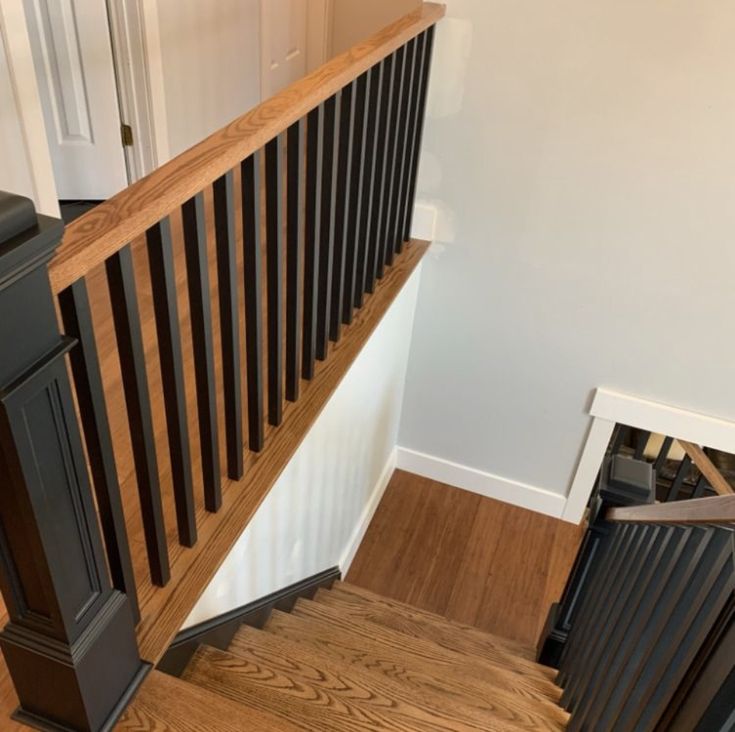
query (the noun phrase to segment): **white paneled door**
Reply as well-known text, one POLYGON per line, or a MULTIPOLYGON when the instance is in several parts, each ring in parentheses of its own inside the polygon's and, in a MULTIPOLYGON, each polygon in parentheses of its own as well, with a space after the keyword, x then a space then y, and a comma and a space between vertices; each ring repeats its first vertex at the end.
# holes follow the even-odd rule
POLYGON ((306 74, 307 66, 307 32, 308 0, 263 0, 261 4, 262 50, 262 98, 266 99, 306 74))
POLYGON ((121 126, 106 4, 103 0, 24 0, 27 19, 58 195, 60 199, 106 199, 129 184, 121 135, 121 126))

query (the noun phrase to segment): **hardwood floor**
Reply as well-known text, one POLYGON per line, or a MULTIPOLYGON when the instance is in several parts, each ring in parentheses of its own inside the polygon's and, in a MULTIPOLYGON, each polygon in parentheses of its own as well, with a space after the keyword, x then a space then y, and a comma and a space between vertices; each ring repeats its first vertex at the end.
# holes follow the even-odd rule
POLYGON ((379 506, 347 576, 349 582, 377 593, 479 628, 499 636, 535 644, 543 626, 549 606, 560 596, 583 534, 583 528, 398 470, 394 475, 379 506))

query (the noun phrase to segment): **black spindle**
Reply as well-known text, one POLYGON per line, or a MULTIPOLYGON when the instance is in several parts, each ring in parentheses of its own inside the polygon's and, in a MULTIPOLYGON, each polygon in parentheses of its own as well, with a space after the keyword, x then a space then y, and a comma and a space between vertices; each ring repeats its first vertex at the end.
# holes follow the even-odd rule
POLYGON ((127 408, 129 429, 133 452, 145 539, 152 582, 160 586, 165 586, 170 578, 170 572, 155 446, 155 441, 145 363, 145 356, 139 315, 132 258, 130 247, 126 246, 106 261, 106 269, 121 368, 123 388, 127 408))
POLYGON ((215 512, 220 508, 222 499, 221 492, 213 349, 211 304, 204 205, 203 194, 199 193, 182 206, 182 213, 194 358, 194 366, 197 400, 205 506, 208 511, 215 512))
POLYGON ((261 208, 260 185, 260 150, 241 162, 243 231, 244 235, 244 269, 245 291, 247 379, 249 439, 249 448, 257 453, 263 448, 264 440, 263 405, 263 377, 262 372, 263 362, 261 321, 261 233, 260 212, 261 208))
POLYGON ((90 307, 85 281, 81 279, 59 294, 59 304, 66 335, 75 339, 78 343, 70 352, 71 365, 93 483, 113 586, 128 596, 136 623, 140 618, 140 614, 116 467, 90 307))
POLYGON ((339 340, 341 331, 346 269, 346 254, 348 249, 353 250, 353 243, 347 240, 352 169, 353 121, 355 100, 353 91, 354 83, 342 89, 340 101, 338 155, 336 185, 337 190, 334 232, 334 250, 330 322, 329 327, 330 338, 335 341, 339 340))
POLYGON ((283 162, 281 137, 278 136, 266 144, 265 155, 266 219, 266 248, 267 293, 268 367, 268 418, 271 425, 278 425, 282 422, 283 402, 283 355, 282 351, 283 291, 283 247, 282 236, 283 232, 282 211, 283 190, 282 181, 283 162))
POLYGON ((307 119, 306 161, 305 244, 304 295, 302 349, 302 374, 305 379, 311 379, 314 375, 316 352, 316 338, 320 251, 322 168, 321 164, 323 137, 323 109, 320 105, 309 113, 307 119))
POLYGON ((244 475, 242 412, 239 301, 237 278, 236 242, 234 212, 234 174, 231 170, 213 182, 214 212, 216 238, 223 381, 225 429, 228 477, 238 481, 244 475))
POLYGON ((182 545, 190 547, 196 543, 197 536, 184 380, 184 374, 172 246, 169 220, 164 219, 146 232, 147 247, 158 343, 161 374, 168 433, 168 439, 179 540, 182 545))
POLYGON ((684 481, 690 471, 691 465, 691 459, 689 455, 685 455, 681 462, 673 480, 666 498, 666 502, 675 501, 679 499, 679 494, 684 481))
POLYGON ((326 360, 328 347, 334 249, 335 227, 336 173, 339 119, 339 109, 336 96, 332 96, 324 104, 323 149, 322 168, 320 259, 319 263, 316 348, 316 359, 326 360))
POLYGON ((418 114, 415 129, 415 135, 412 145, 412 158, 409 179, 409 188, 406 204, 403 234, 404 241, 409 241, 412 224, 420 155, 423 136, 430 70, 435 28, 433 26, 425 31, 425 46, 422 61, 422 69, 420 90, 418 102, 418 114))
POLYGON ((352 323, 356 289, 358 282, 358 272, 364 273, 364 262, 365 254, 364 241, 359 236, 359 224, 361 216, 363 188, 365 175, 366 139, 366 127, 368 118, 367 97, 369 81, 369 73, 365 72, 354 83, 353 137, 348 210, 348 221, 346 230, 345 279, 343 298, 343 308, 342 319, 344 324, 352 323))
POLYGON ((304 233, 302 209, 303 197, 304 157, 302 147, 304 121, 300 120, 289 127, 287 134, 287 261, 286 314, 286 400, 296 401, 299 395, 300 373, 302 300, 303 256, 304 233))

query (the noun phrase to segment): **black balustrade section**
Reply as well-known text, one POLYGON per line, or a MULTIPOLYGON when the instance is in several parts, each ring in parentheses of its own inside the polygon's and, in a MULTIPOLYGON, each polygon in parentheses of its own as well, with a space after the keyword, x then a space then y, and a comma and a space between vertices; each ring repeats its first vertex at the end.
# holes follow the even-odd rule
POLYGON ((165 219, 147 232, 147 248, 158 342, 172 475, 172 483, 175 499, 178 534, 182 545, 190 547, 196 543, 197 533, 195 518, 194 496, 184 384, 184 372, 174 267, 174 261, 169 220, 165 219))
POLYGON ((142 337, 134 270, 130 246, 126 246, 106 261, 106 269, 123 384, 141 511, 151 579, 154 584, 164 586, 170 578, 170 571, 162 504, 150 397, 145 364, 145 351, 142 337))
POLYGON ((236 243, 233 171, 229 171, 213 183, 214 214, 217 249, 217 262, 224 402, 225 429, 228 477, 234 480, 240 480, 244 473, 243 447, 242 408, 239 300, 236 243))
POLYGON ((194 369, 197 397, 197 408, 205 506, 208 511, 216 512, 221 505, 222 499, 215 385, 211 295, 210 290, 204 200, 203 194, 199 193, 181 207, 184 236, 184 244, 194 356, 194 369))
MULTIPOLYGON (((10 620, 0 634, 0 645, 20 702, 14 718, 37 729, 110 730, 148 669, 138 656, 130 599, 110 584, 65 357, 80 346, 74 339, 60 334, 46 266, 62 237, 62 221, 37 215, 29 199, 0 192, 0 340, 4 345, 0 362, 0 584, 10 620)), ((118 559, 117 582, 128 582, 127 547, 118 541, 119 511, 116 483, 107 481, 106 431, 100 430, 88 442, 97 453, 91 460, 104 508, 108 547, 118 559)), ((90 349, 75 359, 75 369, 80 376, 87 427, 95 432, 101 412, 94 353, 90 349)), ((63 297, 66 316, 83 336, 89 324, 89 309, 81 287, 63 297)))

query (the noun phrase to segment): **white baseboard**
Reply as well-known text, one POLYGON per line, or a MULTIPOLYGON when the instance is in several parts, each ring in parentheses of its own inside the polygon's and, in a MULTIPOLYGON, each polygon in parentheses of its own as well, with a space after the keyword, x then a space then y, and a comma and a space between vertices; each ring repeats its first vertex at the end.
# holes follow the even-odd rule
POLYGON ((563 517, 566 502, 565 497, 542 488, 499 476, 406 448, 398 447, 396 467, 450 485, 513 505, 557 518, 563 517))
POLYGON ((363 539, 369 525, 388 485, 396 467, 397 457, 397 449, 393 448, 369 499, 363 510, 342 554, 339 562, 339 566, 343 577, 347 575, 352 562, 363 539))

